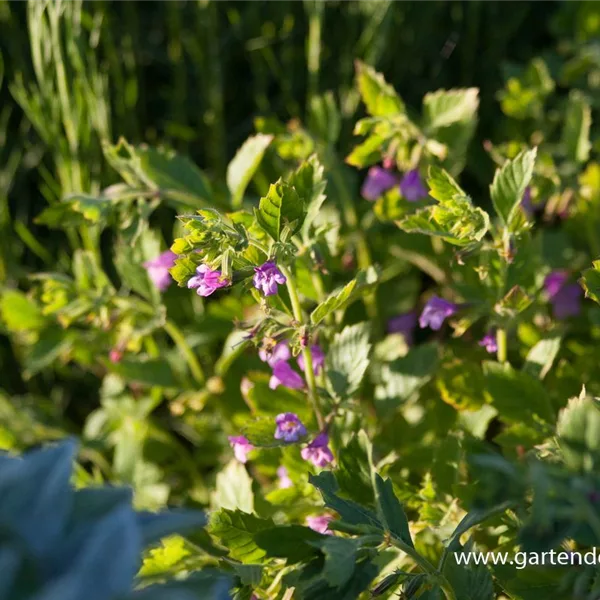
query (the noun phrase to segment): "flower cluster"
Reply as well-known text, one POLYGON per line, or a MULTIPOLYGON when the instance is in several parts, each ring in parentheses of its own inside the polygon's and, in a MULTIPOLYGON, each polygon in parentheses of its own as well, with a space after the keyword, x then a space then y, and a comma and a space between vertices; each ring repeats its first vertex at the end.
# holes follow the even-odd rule
MULTIPOLYGON (((293 389, 302 389, 305 385, 304 380, 300 374, 296 372, 288 362, 292 356, 290 348, 287 341, 278 342, 272 350, 268 351, 264 349, 259 350, 259 357, 272 368, 272 375, 269 384, 270 389, 275 389, 280 385, 293 389)), ((312 361, 315 374, 318 375, 322 369, 325 359, 324 353, 318 345, 314 344, 311 348, 312 361)), ((304 358, 301 353, 296 360, 299 368, 304 372, 305 368, 304 358)))

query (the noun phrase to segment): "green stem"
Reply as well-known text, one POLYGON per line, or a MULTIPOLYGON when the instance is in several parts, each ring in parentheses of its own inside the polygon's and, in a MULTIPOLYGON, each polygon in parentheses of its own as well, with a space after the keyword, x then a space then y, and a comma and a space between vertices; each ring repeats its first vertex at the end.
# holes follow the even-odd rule
POLYGON ((185 337, 179 328, 171 321, 167 320, 164 325, 165 330, 184 356, 195 381, 200 385, 203 386, 205 382, 205 376, 203 370, 194 353, 185 339, 185 337))
POLYGON ((496 333, 497 349, 497 357, 499 362, 504 363, 507 361, 507 333, 505 328, 499 328, 496 333))
POLYGON ((307 101, 307 109, 310 110, 312 99, 318 94, 318 87, 320 67, 321 43, 322 20, 323 6, 320 1, 315 1, 308 5, 309 21, 307 47, 308 88, 307 101))
MULTIPOLYGON (((320 430, 324 427, 325 422, 319 406, 316 385, 316 381, 313 364, 311 351, 309 342, 302 350, 305 366, 305 374, 307 383, 309 399, 312 405, 320 430)), ((290 270, 286 266, 278 265, 279 269, 286 278, 286 284, 290 298, 294 319, 300 324, 304 324, 304 320, 303 313, 295 283, 290 270)))
POLYGON ((450 583, 443 574, 438 571, 435 566, 422 556, 412 547, 396 536, 392 536, 390 539, 390 543, 411 557, 420 568, 434 579, 443 591, 447 599, 448 600, 457 600, 456 595, 450 583))

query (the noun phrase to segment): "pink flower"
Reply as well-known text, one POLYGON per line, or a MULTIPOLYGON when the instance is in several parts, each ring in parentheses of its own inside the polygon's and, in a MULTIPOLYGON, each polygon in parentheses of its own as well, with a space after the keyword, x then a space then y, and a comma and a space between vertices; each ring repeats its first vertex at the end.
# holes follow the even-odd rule
POLYGON ((263 292, 265 296, 269 296, 277 294, 279 285, 285 284, 287 280, 273 261, 268 261, 261 266, 254 268, 255 274, 253 280, 254 287, 263 292))
POLYGON ((274 365, 272 375, 269 384, 270 389, 275 389, 280 385, 293 389, 300 389, 304 387, 304 380, 299 374, 292 369, 288 362, 284 361, 279 361, 274 365))
POLYGON ((418 170, 414 169, 405 173, 400 183, 400 191, 405 199, 411 202, 417 201, 426 198, 428 195, 428 191, 423 184, 420 176, 418 170))
POLYGON ((229 285, 229 282, 223 278, 220 271, 210 269, 206 264, 202 264, 197 267, 195 276, 191 277, 187 283, 187 287, 191 289, 196 289, 199 296, 207 297, 220 288, 229 285))
POLYGON ((333 532, 328 529, 329 522, 333 520, 333 517, 329 515, 321 515, 317 516, 308 516, 305 521, 307 526, 313 530, 320 533, 328 535, 333 535, 333 532))
POLYGON ((497 341, 495 333, 490 331, 479 341, 479 345, 485 348, 487 352, 492 354, 497 352, 498 348, 497 345, 497 341))
POLYGON ((287 489, 293 486, 293 482, 289 476, 286 467, 282 465, 277 469, 278 481, 278 485, 279 489, 287 489))
MULTIPOLYGON (((313 369, 316 375, 320 374, 321 369, 324 364, 325 360, 325 356, 322 350, 319 345, 313 344, 311 347, 311 354, 313 369)), ((302 353, 297 357, 297 364, 304 373, 305 367, 304 357, 302 353)))
POLYGON ((446 318, 455 314, 458 310, 459 306, 434 295, 426 303, 419 319, 419 324, 421 328, 430 327, 434 330, 439 330, 446 318))
POLYGON ((301 450, 301 455, 304 460, 310 461, 314 465, 321 468, 332 462, 334 457, 328 446, 329 439, 327 433, 323 431, 306 447, 301 450))
POLYGON ((174 265, 177 255, 171 251, 167 250, 154 259, 144 262, 143 265, 146 269, 149 277, 153 283, 160 291, 164 291, 171 284, 172 280, 169 270, 174 265))
POLYGON ((254 447, 245 436, 229 436, 228 439, 232 448, 233 448, 235 458, 241 463, 245 464, 248 461, 247 456, 250 451, 254 450, 254 447))
POLYGON ((275 439, 282 439, 287 442, 296 442, 307 434, 306 428, 295 413, 282 413, 276 416, 276 430, 274 435, 275 439))
POLYGON ((583 292, 579 285, 567 283, 569 275, 566 271, 560 270, 556 270, 547 275, 544 282, 544 287, 548 295, 549 300, 552 305, 555 318, 562 319, 572 316, 577 316, 581 310, 581 297, 583 292))
POLYGON ((370 167, 366 178, 361 189, 361 194, 366 200, 373 201, 377 200, 384 192, 396 185, 397 179, 393 173, 384 168, 378 166, 370 167))
POLYGON ((112 348, 109 354, 109 360, 113 363, 119 363, 122 359, 123 355, 122 351, 116 348, 112 348))
POLYGON ((291 353, 287 339, 276 344, 274 348, 270 351, 263 349, 259 350, 259 356, 262 361, 267 363, 272 369, 278 362, 290 360, 291 356, 291 353))

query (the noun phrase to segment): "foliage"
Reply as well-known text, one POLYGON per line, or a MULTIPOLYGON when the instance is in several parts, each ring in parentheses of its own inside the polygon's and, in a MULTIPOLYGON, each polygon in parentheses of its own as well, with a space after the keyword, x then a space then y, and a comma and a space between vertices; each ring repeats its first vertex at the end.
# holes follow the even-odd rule
POLYGON ((591 2, 501 7, 501 3, 274 3, 266 13, 251 3, 156 3, 143 14, 132 3, 55 2, 0 3, 0 21, 12 34, 0 37, 1 155, 8 158, 0 169, 0 447, 8 452, 0 458, 1 598, 312 600, 386 598, 433 600, 594 600, 600 592, 597 566, 460 562, 459 556, 588 551, 600 545, 599 415, 600 219, 598 8, 591 2), (452 23, 456 36, 435 23, 452 23), (80 452, 68 440, 80 437, 80 452))

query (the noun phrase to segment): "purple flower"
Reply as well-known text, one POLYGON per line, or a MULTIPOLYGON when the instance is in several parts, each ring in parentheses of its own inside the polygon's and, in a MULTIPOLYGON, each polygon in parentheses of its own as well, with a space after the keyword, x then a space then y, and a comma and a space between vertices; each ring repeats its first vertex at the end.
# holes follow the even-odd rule
POLYGON ((526 186, 521 202, 521 206, 528 217, 532 217, 535 213, 543 208, 544 202, 538 202, 534 205, 531 199, 531 186, 526 186))
POLYGON ((306 447, 301 450, 301 455, 303 459, 312 462, 313 465, 321 468, 332 462, 334 457, 328 446, 329 440, 327 433, 323 431, 306 447))
POLYGON ((236 459, 240 462, 244 464, 247 462, 247 457, 248 453, 254 449, 254 447, 245 436, 229 436, 228 439, 230 444, 234 451, 234 455, 236 459))
POLYGON ((498 348, 497 347, 497 341, 495 333, 490 331, 479 341, 479 345, 485 348, 487 352, 492 354, 497 352, 498 348))
POLYGON ((269 384, 270 389, 275 389, 280 385, 293 389, 300 389, 304 387, 304 379, 296 372, 292 368, 287 361, 279 361, 274 365, 272 375, 269 384))
POLYGON ((443 299, 437 296, 434 296, 427 301, 419 318, 419 324, 421 328, 429 327, 434 330, 439 330, 447 317, 451 316, 457 312, 459 308, 459 306, 443 299))
POLYGON ((174 264, 177 257, 171 250, 167 250, 152 260, 144 262, 143 265, 146 269, 149 277, 156 288, 158 288, 161 292, 167 289, 171 283, 172 279, 169 270, 174 264))
POLYGON ((409 311, 409 312, 398 315, 389 320, 387 326, 387 331, 390 333, 401 333, 404 337, 407 344, 411 345, 413 342, 413 335, 417 322, 417 315, 415 311, 409 311))
POLYGON ((426 198, 428 195, 428 191, 424 186, 421 179, 418 170, 414 169, 405 173, 400 183, 400 191, 405 199, 411 202, 417 201, 426 198))
POLYGON ((287 489, 293 486, 293 482, 289 476, 286 467, 282 465, 277 469, 278 481, 278 489, 287 489))
POLYGON ((282 439, 287 442, 296 442, 301 438, 307 434, 307 430, 296 414, 292 413, 282 413, 276 416, 276 429, 274 435, 275 439, 282 439))
POLYGON ((579 314, 581 309, 581 298, 583 291, 577 284, 566 284, 569 276, 566 271, 558 270, 552 272, 546 276, 544 283, 544 287, 548 295, 549 300, 552 305, 554 316, 559 319, 564 319, 571 316, 575 316, 579 314))
MULTIPOLYGON (((316 375, 320 373, 325 361, 325 356, 322 350, 319 345, 313 344, 311 347, 311 355, 312 359, 313 369, 316 375)), ((297 364, 304 373, 305 367, 304 357, 302 353, 297 357, 297 364)))
POLYGON ((361 194, 366 200, 373 201, 377 200, 384 192, 396 185, 397 179, 393 173, 384 168, 377 166, 375 166, 370 168, 361 189, 361 194))
POLYGON ((285 276, 281 272, 273 261, 269 261, 258 267, 254 267, 255 273, 253 283, 255 288, 263 292, 265 296, 269 296, 277 294, 278 289, 278 285, 285 284, 287 280, 285 276))
POLYGON ((271 351, 264 349, 259 350, 259 356, 262 361, 267 363, 272 369, 278 362, 290 360, 291 356, 291 352, 287 340, 277 343, 271 351))
POLYGON ((333 533, 328 528, 329 523, 333 518, 329 515, 321 515, 317 516, 308 516, 305 521, 307 526, 311 529, 322 534, 333 535, 333 533))
POLYGON ((191 277, 187 283, 187 287, 191 289, 196 289, 199 296, 207 297, 220 288, 229 285, 228 281, 222 277, 222 273, 220 271, 210 269, 206 264, 202 264, 197 267, 195 276, 191 277))

